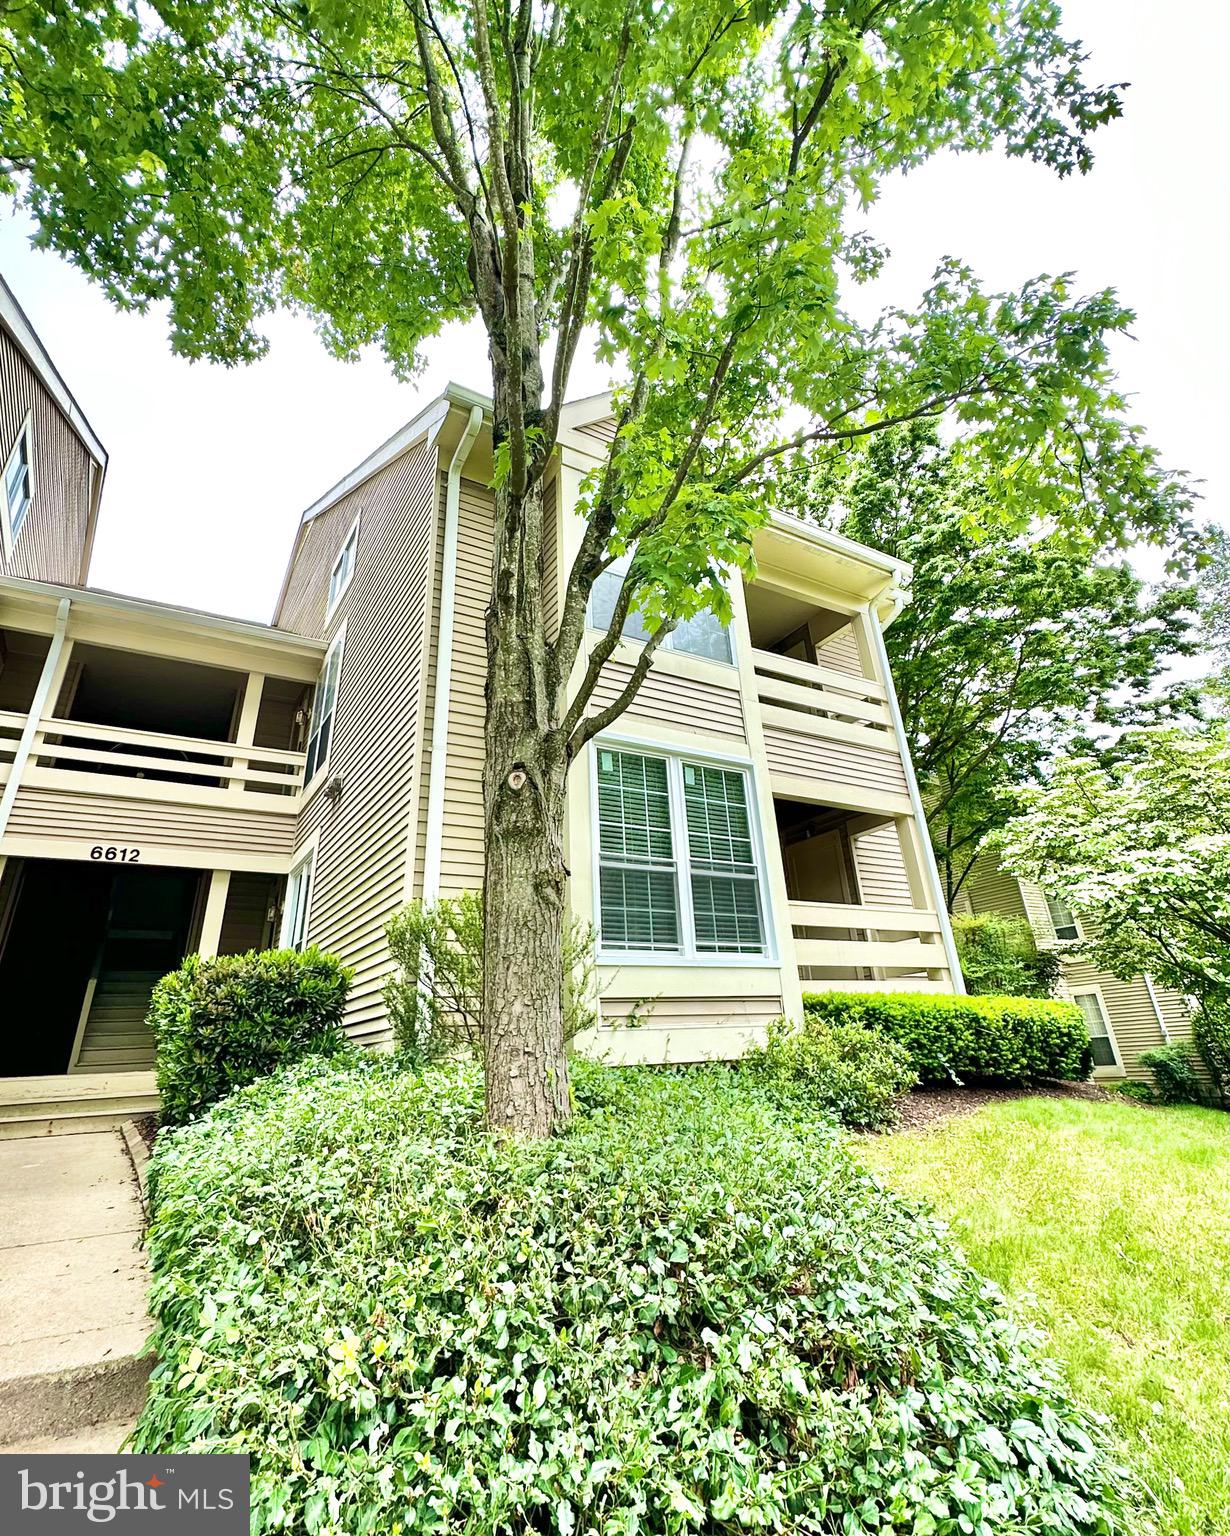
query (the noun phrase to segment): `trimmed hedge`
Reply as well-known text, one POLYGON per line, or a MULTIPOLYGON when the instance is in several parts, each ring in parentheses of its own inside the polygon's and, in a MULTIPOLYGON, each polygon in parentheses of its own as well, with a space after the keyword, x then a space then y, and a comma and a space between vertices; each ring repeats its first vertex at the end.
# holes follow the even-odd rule
POLYGON ((231 1091, 308 1054, 332 1054, 346 1043, 340 1025, 351 974, 333 957, 311 947, 305 951, 271 950, 207 959, 193 955, 154 987, 148 1017, 157 1045, 156 1068, 163 1124, 182 1125, 231 1091))
POLYGON ((852 1024, 831 1024, 812 1017, 798 1030, 781 1019, 770 1027, 766 1044, 745 1054, 738 1068, 753 1077, 783 1109, 813 1117, 830 1118, 851 1129, 878 1131, 897 1122, 896 1100, 918 1082, 905 1049, 892 1039, 852 1024))
POLYGON ((915 1071, 924 1083, 959 1083, 969 1080, 1012 1083, 1041 1078, 1085 1079, 1092 1066, 1088 1029, 1081 1011, 1072 1002, 999 996, 963 996, 939 994, 825 992, 804 995, 805 1015, 831 1023, 858 1024, 889 1036, 905 1048, 915 1071))
POLYGON ((252 1456, 252 1536, 783 1536, 1103 1536, 1148 1528, 1121 1504, 1105 1436, 1071 1400, 1033 1332, 1011 1318, 994 1287, 964 1264, 945 1228, 859 1168, 829 1125, 780 1113, 745 1075, 725 1067, 655 1070, 575 1065, 576 1120, 563 1136, 529 1143, 484 1131, 482 1077, 471 1063, 406 1071, 396 1059, 359 1055, 303 1062, 237 1093, 155 1149, 158 1196, 150 1236, 157 1363, 132 1448, 140 1452, 239 1452, 252 1456))

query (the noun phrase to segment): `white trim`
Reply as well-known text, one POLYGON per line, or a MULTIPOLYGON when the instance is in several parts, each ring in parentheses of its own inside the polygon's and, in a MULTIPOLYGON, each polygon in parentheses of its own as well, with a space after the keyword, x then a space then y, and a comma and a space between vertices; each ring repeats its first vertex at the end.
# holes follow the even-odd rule
POLYGON ((337 714, 344 664, 345 642, 348 621, 344 620, 338 629, 325 654, 312 700, 312 715, 309 719, 309 732, 305 745, 303 800, 306 801, 328 767, 334 744, 333 722, 337 714), (308 774, 312 744, 320 735, 320 725, 315 717, 318 698, 335 653, 337 654, 336 674, 329 712, 330 730, 323 756, 312 766, 310 780, 308 774))
POLYGON ((293 947, 301 950, 309 946, 311 911, 316 885, 316 867, 319 845, 318 829, 293 854, 290 862, 283 905, 282 918, 279 930, 279 948, 293 947), (307 871, 307 895, 302 907, 301 940, 299 946, 290 943, 291 909, 289 898, 292 883, 306 865, 307 871))
POLYGON ((31 434, 33 413, 31 408, 27 413, 16 435, 0 471, 0 528, 6 560, 12 560, 16 542, 32 508, 35 492, 34 466, 31 434), (26 501, 22 510, 20 522, 14 527, 13 513, 8 498, 8 478, 10 469, 24 442, 25 448, 27 491, 26 501))
POLYGON ((105 470, 107 454, 55 366, 51 358, 7 283, 0 276, 0 323, 7 329, 59 409, 82 440, 95 462, 105 470))
POLYGON ((458 556, 460 479, 464 465, 483 424, 483 410, 475 403, 450 462, 446 482, 439 612, 436 619, 436 663, 426 821, 422 896, 425 903, 438 898, 442 864, 446 790, 447 753, 455 618, 456 577, 458 556))
POLYGON ((1151 976, 1146 973, 1141 973, 1159 1029, 1164 1043, 1168 1044, 1172 1043, 1172 1037, 1165 1021, 1151 976))
POLYGON ((1112 1022, 1110 1012, 1100 985, 1089 983, 1083 983, 1077 986, 1069 986, 1070 995, 1074 1005, 1080 996, 1094 996, 1097 1000, 1114 1058, 1113 1066, 1094 1063, 1094 1072, 1116 1072, 1123 1073, 1125 1069, 1112 1022))
POLYGON ((29 759, 57 677, 66 641, 66 634, 72 602, 66 597, 59 602, 54 630, 35 692, 30 704, 24 727, 15 747, 3 793, 0 797, 0 839, 4 836, 25 768, 29 759))
POLYGON ((870 636, 877 669, 886 690, 886 699, 906 779, 909 798, 912 806, 920 857, 931 887, 933 905, 940 922, 940 931, 952 992, 963 996, 966 990, 946 902, 910 750, 899 706, 889 660, 878 616, 873 602, 868 604, 863 616, 866 631, 870 636))
POLYGON ((1040 887, 1054 940, 1059 943, 1073 943, 1085 939, 1083 927, 1077 915, 1066 901, 1040 887), (1076 931, 1072 935, 1060 935, 1051 906, 1052 900, 1061 906, 1071 917, 1071 925, 1076 931))
POLYGON ((627 966, 756 969, 780 969, 773 902, 768 877, 757 768, 751 756, 682 745, 615 731, 601 733, 589 743, 590 844, 594 923, 598 935, 595 964, 608 967, 627 966), (601 849, 597 751, 604 748, 660 758, 666 761, 677 904, 681 945, 676 951, 603 950, 601 939, 601 849), (764 938, 764 950, 756 954, 702 950, 696 946, 691 883, 692 868, 684 805, 683 767, 686 762, 737 770, 744 777, 746 802, 756 875, 755 880, 764 938))
POLYGON ((332 617, 353 580, 357 563, 358 536, 362 514, 361 510, 356 516, 342 544, 330 570, 329 585, 330 595, 327 601, 325 620, 326 625, 332 617), (334 592, 333 587, 333 577, 349 550, 350 559, 341 585, 334 592))
POLYGON ((212 869, 202 916, 197 949, 198 955, 204 959, 212 959, 217 957, 229 891, 231 871, 224 869, 212 869))

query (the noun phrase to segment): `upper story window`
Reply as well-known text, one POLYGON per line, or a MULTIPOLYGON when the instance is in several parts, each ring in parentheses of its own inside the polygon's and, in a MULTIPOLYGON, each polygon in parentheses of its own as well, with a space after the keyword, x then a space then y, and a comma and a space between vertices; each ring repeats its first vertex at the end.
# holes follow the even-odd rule
POLYGON ((318 770, 326 764, 330 748, 332 724, 341 669, 345 630, 344 624, 330 645, 316 690, 312 706, 304 782, 309 783, 318 770))
POLYGON ((1074 914, 1068 905, 1057 897, 1047 894, 1046 901, 1056 937, 1061 940, 1072 940, 1081 938, 1080 927, 1074 914))
MULTIPOLYGON (((729 628, 709 610, 679 623, 663 643, 662 649, 698 656, 727 664, 733 664, 733 650, 729 628)), ((591 592, 589 618, 590 626, 604 631, 609 627, 630 557, 624 556, 600 575, 591 592)), ((622 632, 623 638, 643 642, 649 638, 649 633, 638 613, 632 610, 625 621, 622 632)))
POLYGON ((354 574, 359 526, 359 520, 356 519, 347 536, 331 570, 326 611, 326 619, 332 614, 348 587, 354 574))
POLYGON ((0 488, 0 509, 5 553, 10 556, 31 504, 33 491, 31 460, 31 421, 28 415, 5 463, 0 488))
POLYGON ((751 824, 749 780, 746 771, 668 756, 620 750, 598 744, 597 751, 599 943, 602 951, 647 954, 764 956, 767 952, 760 868, 751 824))

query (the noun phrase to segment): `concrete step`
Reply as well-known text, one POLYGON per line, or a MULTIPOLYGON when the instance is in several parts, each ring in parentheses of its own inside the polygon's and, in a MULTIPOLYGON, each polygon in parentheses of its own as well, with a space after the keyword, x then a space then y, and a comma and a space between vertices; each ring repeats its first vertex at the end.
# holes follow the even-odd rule
POLYGON ((3 1454, 118 1454, 135 1427, 135 1419, 126 1417, 51 1436, 23 1442, 4 1447, 3 1454))
POLYGON ((0 1140, 54 1134, 77 1134, 118 1128, 122 1121, 156 1111, 158 1103, 154 1074, 149 1070, 86 1072, 58 1076, 0 1079, 0 1140))
POLYGON ((50 1136, 87 1134, 104 1131, 118 1131, 126 1121, 156 1111, 158 1106, 157 1094, 144 1099, 135 1099, 126 1106, 109 1109, 95 1107, 53 1110, 50 1114, 39 1113, 13 1114, 0 1117, 0 1141, 50 1136))

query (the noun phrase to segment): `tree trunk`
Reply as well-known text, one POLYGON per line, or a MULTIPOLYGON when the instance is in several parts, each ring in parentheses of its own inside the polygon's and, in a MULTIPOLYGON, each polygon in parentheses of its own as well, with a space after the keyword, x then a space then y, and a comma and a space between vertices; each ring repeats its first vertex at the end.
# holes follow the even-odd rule
POLYGON ((488 666, 484 780, 485 839, 483 1017, 487 1122, 492 1128, 527 1138, 548 1137, 568 1123, 571 1107, 561 1009, 563 932, 566 900, 566 871, 563 858, 566 757, 554 725, 555 702, 545 686, 545 648, 540 567, 542 487, 540 480, 521 498, 497 488, 494 584, 487 622, 488 666))

